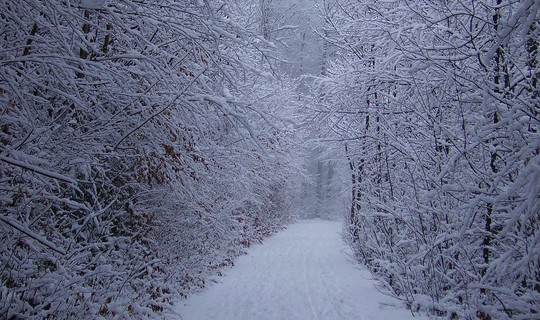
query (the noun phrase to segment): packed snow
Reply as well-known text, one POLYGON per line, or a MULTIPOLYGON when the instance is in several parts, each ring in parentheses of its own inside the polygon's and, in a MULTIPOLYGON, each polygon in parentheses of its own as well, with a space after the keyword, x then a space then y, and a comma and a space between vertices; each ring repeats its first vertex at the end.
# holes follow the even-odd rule
POLYGON ((189 320, 199 320, 212 319, 216 320, 313 319, 323 320, 342 319, 364 320, 371 319, 426 319, 406 309, 401 302, 378 291, 377 284, 368 271, 353 262, 350 250, 340 237, 342 223, 320 220, 306 220, 292 225, 285 230, 264 241, 264 243, 250 248, 247 255, 240 257, 232 268, 226 270, 224 276, 216 279, 216 283, 206 290, 178 303, 175 307, 180 319, 189 320))

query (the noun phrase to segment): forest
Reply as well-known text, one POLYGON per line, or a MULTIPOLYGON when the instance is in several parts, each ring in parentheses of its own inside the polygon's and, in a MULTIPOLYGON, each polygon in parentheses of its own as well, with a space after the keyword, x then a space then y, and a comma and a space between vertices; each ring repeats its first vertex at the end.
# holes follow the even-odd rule
POLYGON ((209 277, 230 265, 250 247, 301 218, 344 219, 343 236, 357 259, 379 280, 384 291, 407 304, 410 309, 437 319, 537 319, 540 315, 540 2, 536 0, 122 0, 3 0, 0 5, 0 319, 135 319, 167 317, 174 302, 208 285, 209 277))

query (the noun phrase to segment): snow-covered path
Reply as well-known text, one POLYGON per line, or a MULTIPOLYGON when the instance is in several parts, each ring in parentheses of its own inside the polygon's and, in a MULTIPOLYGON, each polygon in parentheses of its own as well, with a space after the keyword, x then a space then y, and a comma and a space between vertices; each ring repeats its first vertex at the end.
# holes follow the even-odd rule
POLYGON ((285 230, 265 240, 263 244, 250 248, 247 255, 240 257, 233 268, 226 270, 224 277, 217 278, 219 282, 203 292, 177 304, 176 310, 186 320, 260 320, 271 319, 276 320, 297 319, 301 320, 366 319, 425 319, 418 316, 414 317, 396 300, 382 294, 373 287, 375 283, 367 271, 361 270, 350 261, 349 250, 340 237, 341 223, 315 220, 308 220, 291 225, 285 230))

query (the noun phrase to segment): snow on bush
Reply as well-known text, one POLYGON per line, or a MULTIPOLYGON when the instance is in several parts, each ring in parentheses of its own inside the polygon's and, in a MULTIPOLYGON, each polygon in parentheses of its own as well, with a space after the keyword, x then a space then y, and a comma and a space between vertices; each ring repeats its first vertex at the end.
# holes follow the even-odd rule
POLYGON ((231 21, 235 13, 224 3, 163 0, 158 3, 134 1, 8 1, 0 3, 1 46, 0 57, 0 240, 0 313, 8 318, 42 319, 48 317, 57 319, 140 318, 168 310, 171 300, 203 285, 206 275, 233 260, 247 243, 266 235, 286 223, 290 202, 274 202, 293 187, 287 175, 293 171, 288 162, 287 133, 279 120, 288 107, 278 109, 270 90, 286 91, 271 76, 262 76, 261 48, 255 48, 256 34, 231 21), (281 168, 275 164, 277 157, 282 157, 281 168), (273 123, 268 122, 264 114, 272 115, 273 123))

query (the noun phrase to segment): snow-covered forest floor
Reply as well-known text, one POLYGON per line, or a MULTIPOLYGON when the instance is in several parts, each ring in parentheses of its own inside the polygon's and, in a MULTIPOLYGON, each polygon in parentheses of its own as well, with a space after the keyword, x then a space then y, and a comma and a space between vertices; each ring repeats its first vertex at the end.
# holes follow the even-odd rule
POLYGON ((352 261, 350 248, 341 239, 342 223, 338 222, 318 220, 302 220, 248 250, 247 255, 240 257, 235 263, 234 267, 228 268, 221 277, 215 277, 216 284, 212 285, 206 290, 176 303, 176 310, 181 316, 176 319, 195 320, 218 319, 224 320, 277 319, 361 320, 366 319, 427 319, 417 314, 413 316, 400 301, 382 293, 377 289, 378 284, 367 270, 352 261))

